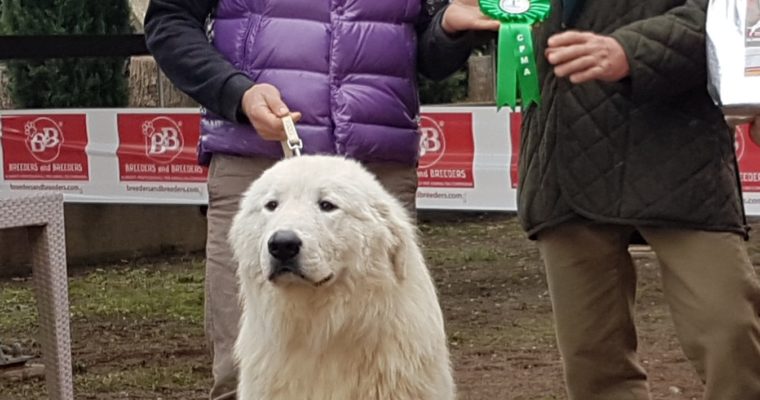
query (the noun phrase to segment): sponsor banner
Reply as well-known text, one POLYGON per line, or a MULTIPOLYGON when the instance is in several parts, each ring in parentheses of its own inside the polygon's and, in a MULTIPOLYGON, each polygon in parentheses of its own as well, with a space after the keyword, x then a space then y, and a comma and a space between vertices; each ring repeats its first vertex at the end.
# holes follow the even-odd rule
POLYGON ((197 164, 196 147, 199 138, 200 114, 118 114, 117 119, 119 142, 117 153, 119 165, 119 180, 123 182, 205 182, 207 170, 197 164))
POLYGON ((423 187, 445 187, 471 188, 475 187, 473 169, 474 150, 473 127, 473 113, 428 113, 421 116, 420 129, 421 134, 420 147, 420 157, 418 169, 418 186, 423 187))
POLYGON ((746 193, 760 193, 760 147, 751 140, 749 134, 749 125, 741 125, 736 128, 735 135, 735 146, 743 191, 746 193))
POLYGON ((10 115, 0 115, 0 132, 3 157, 3 178, 8 181, 29 180, 72 181, 87 181, 89 177, 89 164, 86 151, 88 140, 86 114, 10 115))
POLYGON ((421 129, 421 157, 418 171, 419 183, 417 194, 417 208, 422 209, 490 211, 515 211, 516 190, 508 184, 511 158, 510 126, 510 112, 505 108, 499 111, 492 107, 427 106, 422 108, 421 129))
POLYGON ((53 192, 63 193, 66 203, 166 204, 207 204, 206 171, 197 165, 194 147, 198 139, 199 114, 197 109, 95 109, 25 110, 0 111, 0 168, 0 197, 11 197, 53 192), (147 122, 151 122, 160 117, 169 117, 180 130, 168 121, 156 120, 151 127, 146 126, 147 137, 126 131, 147 122), (127 162, 157 165, 155 176, 135 167, 128 169, 127 162), (154 129, 164 136, 151 137, 149 129, 154 129), (182 150, 177 152, 177 143, 182 139, 182 150), (28 155, 32 149, 37 158, 28 155))
MULTIPOLYGON (((94 110, 42 110, 0 111, 0 197, 23 195, 45 192, 62 192, 67 202, 88 203, 174 204, 203 205, 209 200, 206 187, 207 169, 197 166, 195 150, 199 134, 199 114, 197 109, 98 109, 94 110)), ((521 115, 504 108, 498 112, 494 107, 471 107, 427 106, 422 108, 419 177, 417 204, 418 209, 489 211, 516 211, 517 167, 519 159, 521 115)), ((742 126, 736 133, 736 147, 747 214, 760 216, 760 148, 749 139, 747 126, 742 126)))
POLYGON ((735 132, 736 142, 735 141, 740 178, 743 190, 743 198, 745 207, 745 211, 748 216, 760 216, 760 147, 751 138, 749 134, 750 130, 749 124, 737 127, 735 132))

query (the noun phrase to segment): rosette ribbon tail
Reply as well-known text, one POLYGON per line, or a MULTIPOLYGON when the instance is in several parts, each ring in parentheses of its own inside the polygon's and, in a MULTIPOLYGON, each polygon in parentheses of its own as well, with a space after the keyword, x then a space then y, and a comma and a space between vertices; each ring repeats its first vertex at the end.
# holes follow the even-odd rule
POLYGON ((532 31, 533 25, 546 19, 551 10, 551 0, 479 0, 479 4, 482 14, 501 22, 498 37, 496 79, 496 104, 499 109, 506 105, 514 110, 518 105, 524 110, 533 103, 540 104, 540 88, 536 63, 536 56, 533 44, 532 31))
POLYGON ((527 108, 532 103, 538 104, 540 100, 540 91, 533 45, 531 24, 526 23, 502 22, 499 32, 498 44, 497 77, 497 106, 500 110, 505 104, 514 110, 518 104, 523 108, 527 108))

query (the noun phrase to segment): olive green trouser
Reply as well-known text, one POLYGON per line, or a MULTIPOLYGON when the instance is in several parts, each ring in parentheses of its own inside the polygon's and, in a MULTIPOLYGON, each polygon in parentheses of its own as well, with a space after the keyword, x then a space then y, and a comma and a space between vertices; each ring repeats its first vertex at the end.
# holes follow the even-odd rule
MULTIPOLYGON (((650 398, 645 372, 637 358, 637 338, 633 316, 636 286, 636 273, 627 245, 634 228, 625 226, 575 223, 567 223, 538 234, 538 246, 545 263, 555 319, 557 340, 564 364, 566 385, 570 400, 645 400, 650 398)), ((660 261, 663 288, 682 348, 705 384, 705 400, 743 400, 760 399, 760 289, 742 238, 735 233, 728 233, 641 227, 637 229, 651 246, 660 261)))
MULTIPOLYGON (((237 385, 237 370, 234 364, 233 351, 241 311, 238 301, 238 290, 235 265, 232 260, 232 253, 227 242, 226 236, 238 207, 242 194, 261 173, 274 164, 273 160, 261 158, 247 158, 219 155, 215 155, 209 167, 208 178, 209 205, 207 213, 207 235, 205 285, 205 330, 213 360, 213 385, 210 391, 210 400, 234 399, 237 385)), ((364 164, 375 175, 388 191, 396 196, 414 215, 417 185, 416 167, 412 166, 386 163, 364 164)))

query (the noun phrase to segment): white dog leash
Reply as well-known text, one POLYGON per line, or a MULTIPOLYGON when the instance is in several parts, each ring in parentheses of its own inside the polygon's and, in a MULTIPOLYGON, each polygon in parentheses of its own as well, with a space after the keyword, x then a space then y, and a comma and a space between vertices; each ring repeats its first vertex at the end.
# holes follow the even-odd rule
POLYGON ((281 142, 281 143, 285 157, 288 158, 301 155, 301 150, 303 147, 303 143, 298 135, 292 116, 288 115, 282 118, 282 119, 287 139, 281 142))

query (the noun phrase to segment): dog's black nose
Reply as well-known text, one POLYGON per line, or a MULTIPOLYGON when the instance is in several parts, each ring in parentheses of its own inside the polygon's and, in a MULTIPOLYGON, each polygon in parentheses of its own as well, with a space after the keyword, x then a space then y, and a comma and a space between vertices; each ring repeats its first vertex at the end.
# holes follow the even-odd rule
POLYGON ((302 242, 295 232, 288 230, 282 230, 274 233, 270 238, 268 242, 268 251, 274 258, 280 261, 287 261, 292 259, 297 256, 301 248, 302 242))

